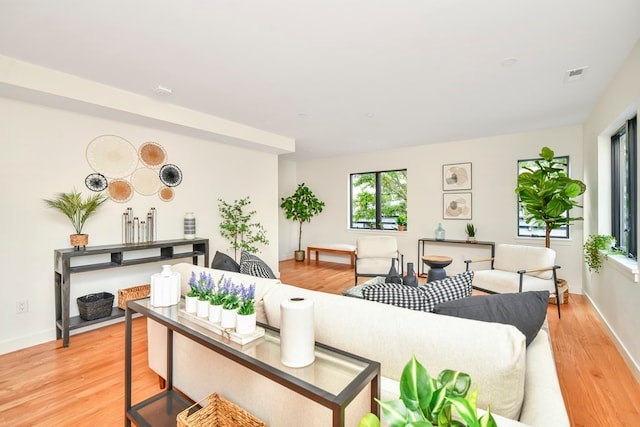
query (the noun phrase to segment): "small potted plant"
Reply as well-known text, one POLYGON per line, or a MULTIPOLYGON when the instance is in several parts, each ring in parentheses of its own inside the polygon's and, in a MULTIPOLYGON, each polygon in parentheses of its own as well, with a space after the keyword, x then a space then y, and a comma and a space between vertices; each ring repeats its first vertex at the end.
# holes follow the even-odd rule
MULTIPOLYGON (((435 378, 431 378, 425 367, 418 362, 413 355, 411 359, 404 368, 400 380, 400 399, 385 402, 375 399, 382 409, 385 420, 389 426, 401 427, 408 426, 429 426, 456 427, 471 426, 498 427, 489 409, 485 414, 478 418, 476 406, 477 396, 477 390, 470 392, 471 379, 469 375, 463 372, 448 370, 444 370, 435 378), (463 423, 453 418, 453 408, 463 423)), ((369 413, 360 420, 358 427, 380 427, 380 420, 376 415, 369 413)))
POLYGON ((222 306, 224 302, 226 295, 222 290, 222 284, 225 279, 223 274, 217 284, 212 291, 209 297, 209 316, 208 320, 211 322, 216 323, 221 321, 221 316, 222 306))
POLYGON ((199 296, 200 290, 198 284, 198 280, 196 274, 192 270, 191 276, 188 282, 190 288, 185 298, 185 311, 188 313, 197 313, 197 303, 199 296))
POLYGON ((197 301, 196 305, 197 307, 196 313, 198 317, 204 317, 208 318, 209 314, 209 309, 210 303, 209 301, 214 289, 213 282, 211 275, 201 271, 197 283, 198 290, 197 301))
POLYGON ((616 243, 616 239, 610 235, 591 234, 583 245, 585 261, 589 270, 594 272, 599 273, 602 267, 604 261, 610 253, 622 253, 624 252, 612 249, 616 243))
POLYGON ((305 257, 305 253, 301 248, 302 226, 304 222, 309 222, 313 217, 322 212, 325 204, 317 198, 309 188, 304 183, 300 183, 293 195, 281 199, 281 207, 284 211, 286 218, 299 222, 298 244, 298 248, 294 253, 294 257, 296 261, 304 261, 305 257))
POLYGON ((402 214, 399 214, 397 217, 398 231, 404 231, 406 227, 407 223, 407 220, 406 215, 402 214))
POLYGON ((86 221, 107 199, 105 195, 101 193, 91 195, 86 198, 82 197, 81 193, 75 190, 67 193, 57 193, 53 199, 45 199, 44 201, 48 207, 55 208, 64 214, 71 222, 77 234, 70 235, 70 239, 71 245, 77 249, 81 246, 85 247, 88 243, 88 234, 83 234, 82 230, 86 221))
POLYGON ((247 286, 241 286, 240 297, 240 301, 237 314, 236 323, 236 332, 239 334, 250 334, 254 332, 256 328, 255 296, 255 289, 256 285, 254 284, 247 286))
POLYGON ((477 230, 477 228, 471 223, 467 223, 465 230, 465 231, 467 235, 467 242, 472 242, 472 243, 476 242, 476 238, 475 237, 477 230))
POLYGON ((232 279, 228 278, 223 281, 221 289, 225 296, 222 308, 221 317, 221 328, 235 328, 236 324, 237 311, 240 303, 239 295, 240 291, 240 286, 233 284, 232 279))

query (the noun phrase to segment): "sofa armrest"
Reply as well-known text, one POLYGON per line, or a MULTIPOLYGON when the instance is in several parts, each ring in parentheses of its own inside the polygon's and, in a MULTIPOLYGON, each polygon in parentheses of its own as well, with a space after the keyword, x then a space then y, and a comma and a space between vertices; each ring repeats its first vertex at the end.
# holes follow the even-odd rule
POLYGON ((494 258, 490 257, 492 258, 484 258, 472 260, 464 260, 464 262, 466 266, 466 271, 469 271, 469 266, 471 263, 482 262, 493 262, 494 260, 494 258))

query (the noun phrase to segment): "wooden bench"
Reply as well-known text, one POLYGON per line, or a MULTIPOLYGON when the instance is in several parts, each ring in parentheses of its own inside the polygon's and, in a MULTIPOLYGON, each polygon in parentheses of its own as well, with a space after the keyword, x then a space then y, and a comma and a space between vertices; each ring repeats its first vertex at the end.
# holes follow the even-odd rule
POLYGON ((355 254, 356 246, 348 244, 316 243, 307 247, 307 261, 310 262, 311 260, 311 252, 315 252, 316 256, 316 262, 320 261, 319 260, 319 252, 325 253, 343 255, 349 255, 351 267, 354 267, 355 261, 355 254))

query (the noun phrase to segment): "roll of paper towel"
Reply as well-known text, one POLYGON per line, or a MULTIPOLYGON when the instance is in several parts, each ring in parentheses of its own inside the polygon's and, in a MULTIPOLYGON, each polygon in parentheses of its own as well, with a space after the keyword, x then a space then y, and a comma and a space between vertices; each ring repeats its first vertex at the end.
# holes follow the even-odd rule
POLYGON ((314 309, 313 301, 305 298, 291 298, 281 303, 281 326, 280 330, 281 340, 281 361, 285 366, 297 368, 306 366, 314 362, 315 356, 314 351, 315 347, 314 324, 314 309))

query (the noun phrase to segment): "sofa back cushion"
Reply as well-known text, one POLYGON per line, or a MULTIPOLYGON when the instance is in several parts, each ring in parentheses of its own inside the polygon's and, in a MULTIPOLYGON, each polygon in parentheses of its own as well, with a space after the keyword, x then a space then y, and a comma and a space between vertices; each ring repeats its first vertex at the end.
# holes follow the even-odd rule
POLYGON ((188 282, 193 271, 198 276, 202 270, 211 275, 213 280, 216 285, 223 276, 226 278, 231 277, 234 284, 256 285, 255 294, 255 302, 256 316, 258 321, 263 322, 267 321, 264 311, 263 305, 263 296, 273 287, 280 283, 279 279, 274 279, 262 278, 229 271, 218 270, 186 263, 180 263, 172 266, 172 271, 179 272, 181 276, 181 295, 186 295, 190 289, 188 282))
POLYGON ((350 297, 313 291, 288 285, 283 284, 272 288, 264 297, 264 306, 269 325, 280 328, 280 303, 296 296, 314 300, 315 340, 328 345, 381 363, 382 375, 398 381, 404 367, 413 353, 425 365, 431 374, 436 375, 443 369, 461 370, 470 374, 473 382, 472 388, 479 388, 478 406, 485 409, 490 404, 492 412, 517 420, 523 402, 526 352, 524 335, 513 326, 438 315, 350 297))
MULTIPOLYGON (((552 267, 555 263, 555 251, 549 248, 520 245, 504 244, 498 244, 496 247, 494 262, 494 269, 513 272, 521 270, 534 270, 552 267)), ((549 271, 526 273, 532 276, 538 277, 542 279, 552 279, 552 270, 549 271)))

